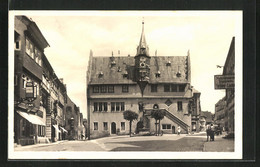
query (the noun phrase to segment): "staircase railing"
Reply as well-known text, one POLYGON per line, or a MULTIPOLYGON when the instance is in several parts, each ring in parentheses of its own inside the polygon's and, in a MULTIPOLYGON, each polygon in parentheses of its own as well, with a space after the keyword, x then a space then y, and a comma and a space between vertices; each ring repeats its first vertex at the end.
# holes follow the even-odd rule
POLYGON ((187 124, 183 121, 171 113, 169 111, 165 110, 166 114, 167 119, 168 118, 180 126, 180 127, 188 132, 189 125, 187 124))

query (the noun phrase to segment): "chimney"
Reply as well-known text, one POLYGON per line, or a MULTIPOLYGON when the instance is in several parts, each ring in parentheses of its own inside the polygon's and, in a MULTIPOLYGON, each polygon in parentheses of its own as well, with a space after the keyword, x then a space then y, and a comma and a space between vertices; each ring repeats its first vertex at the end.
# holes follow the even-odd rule
POLYGON ((61 78, 59 79, 62 84, 64 79, 62 78, 61 78))

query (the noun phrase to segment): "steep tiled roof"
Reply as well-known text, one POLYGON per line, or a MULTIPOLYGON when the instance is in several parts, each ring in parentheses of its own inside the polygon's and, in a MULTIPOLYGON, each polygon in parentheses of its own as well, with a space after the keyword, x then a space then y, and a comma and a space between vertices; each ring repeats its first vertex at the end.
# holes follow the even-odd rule
MULTIPOLYGON (((135 76, 135 61, 134 57, 91 57, 93 59, 89 62, 92 62, 91 66, 90 75, 90 80, 89 84, 135 84, 134 78, 135 76), (114 59, 115 64, 113 66, 110 59, 114 59), (122 77, 127 71, 128 77, 122 77), (98 75, 102 72, 102 76, 98 75)), ((190 82, 190 73, 189 56, 153 56, 150 60, 150 68, 149 83, 186 83, 190 82), (160 70, 160 77, 156 77, 156 74, 160 70), (166 66, 167 62, 171 62, 171 65, 166 66), (179 70, 181 77, 176 75, 179 70)))

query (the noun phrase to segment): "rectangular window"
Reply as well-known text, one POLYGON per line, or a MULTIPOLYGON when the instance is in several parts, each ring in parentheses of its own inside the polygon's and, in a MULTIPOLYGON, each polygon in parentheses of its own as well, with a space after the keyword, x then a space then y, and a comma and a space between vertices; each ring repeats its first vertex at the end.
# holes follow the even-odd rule
POLYGON ((93 86, 93 93, 99 93, 99 86, 93 86))
POLYGON ((34 59, 35 58, 34 51, 34 47, 32 43, 30 41, 30 56, 34 59))
POLYGON ((167 129, 171 129, 171 124, 162 124, 162 129, 167 130, 167 129))
POLYGON ((177 103, 178 107, 178 111, 182 111, 183 110, 182 105, 182 101, 178 101, 177 103))
POLYGON ((28 39, 26 39, 26 52, 29 56, 30 54, 30 43, 28 39))
POLYGON ((101 86, 101 93, 106 93, 107 91, 107 86, 101 86))
POLYGON ((103 122, 103 130, 107 131, 108 129, 108 123, 107 122, 103 122))
POLYGON ((98 111, 98 103, 94 102, 94 112, 97 111, 98 111))
POLYGON ((111 111, 115 111, 115 102, 111 102, 111 111))
POLYGON ((15 43, 15 49, 18 50, 20 49, 20 43, 21 42, 17 41, 15 43))
POLYGON ((179 92, 184 92, 185 90, 186 85, 179 85, 179 92))
POLYGON ((94 122, 94 130, 98 130, 98 122, 94 122))
POLYGON ((110 85, 108 87, 108 93, 114 93, 114 86, 110 85))
POLYGON ((107 102, 102 103, 104 104, 104 111, 107 111, 107 102))
POLYGON ((121 102, 121 111, 125 111, 125 103, 123 102, 121 102))
POLYGON ((155 84, 151 85, 151 92, 157 92, 157 86, 158 85, 155 84))
POLYGON ((14 86, 17 86, 18 82, 18 76, 16 75, 14 75, 14 86))
POLYGON ((128 89, 128 85, 122 85, 122 91, 123 93, 127 93, 129 90, 128 89))
POLYGON ((121 122, 121 130, 124 131, 125 129, 125 122, 121 122))
POLYGON ((164 85, 164 92, 170 92, 170 85, 168 84, 166 85, 164 85))
POLYGON ((171 86, 171 91, 173 92, 177 92, 177 85, 173 84, 171 86))
POLYGON ((103 107, 101 106, 103 106, 101 101, 99 104, 99 111, 102 111, 103 109, 103 107))
POLYGON ((116 111, 120 111, 120 103, 118 102, 116 102, 116 111))

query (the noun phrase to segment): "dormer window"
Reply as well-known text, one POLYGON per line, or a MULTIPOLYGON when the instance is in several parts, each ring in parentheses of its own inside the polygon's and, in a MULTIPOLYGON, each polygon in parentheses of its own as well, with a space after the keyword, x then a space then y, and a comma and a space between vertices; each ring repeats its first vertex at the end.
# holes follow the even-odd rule
POLYGON ((100 78, 104 76, 102 75, 104 75, 102 71, 98 74, 99 79, 100 78))
POLYGON ((112 66, 116 65, 116 63, 114 59, 111 63, 112 66))
POLYGON ((167 61, 166 66, 171 66, 171 61, 168 60, 168 63, 167 61))
POLYGON ((123 75, 124 78, 128 77, 128 72, 126 70, 123 75))
POLYGON ((160 71, 159 71, 155 74, 156 78, 160 77, 160 71))
POLYGON ((179 70, 176 74, 177 77, 181 77, 181 72, 179 70))
POLYGON ((121 72, 121 68, 119 66, 117 71, 120 72, 121 72))

